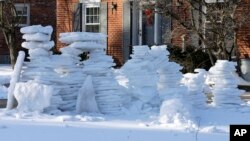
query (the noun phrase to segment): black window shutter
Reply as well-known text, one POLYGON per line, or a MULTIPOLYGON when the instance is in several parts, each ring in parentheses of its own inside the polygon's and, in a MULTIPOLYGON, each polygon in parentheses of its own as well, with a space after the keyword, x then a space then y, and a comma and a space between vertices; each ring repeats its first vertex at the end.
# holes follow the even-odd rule
POLYGON ((73 19, 73 31, 83 31, 83 19, 82 21, 83 17, 83 13, 82 15, 83 9, 83 4, 81 3, 79 3, 74 6, 73 19))

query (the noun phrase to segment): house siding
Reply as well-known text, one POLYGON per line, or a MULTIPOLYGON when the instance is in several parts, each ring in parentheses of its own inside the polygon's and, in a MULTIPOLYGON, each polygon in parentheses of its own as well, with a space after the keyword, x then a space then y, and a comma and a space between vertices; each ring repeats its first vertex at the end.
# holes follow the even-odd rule
POLYGON ((108 19, 107 17, 108 23, 107 29, 108 37, 108 43, 107 54, 113 56, 113 58, 117 64, 119 66, 120 66, 124 63, 123 54, 123 0, 119 0, 115 1, 111 0, 102 0, 102 2, 107 2, 108 4, 108 19), (113 10, 113 14, 111 9, 112 5, 112 2, 115 2, 117 5, 117 10, 113 10))
MULTIPOLYGON (((30 4, 30 25, 33 25, 40 24, 44 26, 47 25, 52 25, 55 30, 56 26, 56 0, 51 0, 47 1, 41 0, 28 0, 25 2, 30 4)), ((8 49, 5 43, 4 37, 2 33, 0 33, 0 55, 8 55, 9 53, 8 49)), ((20 37, 22 36, 20 32, 19 33, 20 28, 16 28, 17 32, 15 32, 19 35, 17 37, 19 42, 17 43, 20 48, 18 49, 22 49, 21 46, 21 42, 23 42, 22 38, 20 37)), ((23 3, 23 0, 16 0, 13 2, 18 3, 23 3)), ((53 33, 52 38, 54 40, 56 38, 55 33, 53 33)), ((0 59, 0 63, 3 63, 3 59, 2 62, 0 59)))
POLYGON ((75 7, 78 2, 79 4, 79 0, 57 0, 56 3, 56 5, 57 9, 55 13, 56 13, 56 32, 57 40, 55 40, 56 44, 57 51, 64 46, 66 46, 63 44, 59 42, 61 41, 58 41, 59 35, 61 33, 68 32, 72 32, 73 30, 73 19, 74 5, 75 7))
MULTIPOLYGON (((237 33, 237 44, 239 48, 239 50, 240 58, 244 59, 246 58, 250 58, 250 26, 248 23, 248 25, 241 27, 237 33)), ((245 12, 250 12, 249 7, 250 9, 250 0, 243 0, 241 5, 238 7, 237 14, 240 15, 244 13, 245 12)), ((248 16, 247 18, 249 18, 248 16)))

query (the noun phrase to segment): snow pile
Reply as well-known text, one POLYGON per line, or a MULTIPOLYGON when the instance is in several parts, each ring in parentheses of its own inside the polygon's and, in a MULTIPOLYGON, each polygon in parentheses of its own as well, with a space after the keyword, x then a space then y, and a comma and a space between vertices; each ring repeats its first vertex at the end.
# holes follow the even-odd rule
MULTIPOLYGON (((125 94, 122 89, 122 88, 114 78, 114 75, 110 68, 115 65, 113 60, 111 56, 107 56, 104 51, 106 47, 105 45, 106 35, 100 33, 78 32, 72 32, 70 33, 60 33, 60 41, 69 45, 64 48, 60 50, 65 54, 76 54, 80 52, 78 51, 85 52, 89 52, 89 59, 83 62, 84 66, 82 70, 83 74, 92 76, 94 91, 95 89, 95 98, 101 113, 108 114, 115 114, 121 112, 124 101, 125 94)), ((83 98, 78 98, 81 99, 83 98)))
POLYGON ((160 115, 159 122, 164 125, 172 125, 177 127, 188 128, 188 129, 192 128, 196 128, 196 126, 191 119, 192 119, 191 113, 190 112, 188 108, 183 103, 187 102, 177 98, 172 98, 174 99, 167 100, 162 103, 160 110, 160 115))
POLYGON ((206 104, 206 94, 212 93, 208 85, 205 84, 205 83, 207 76, 207 71, 203 69, 195 69, 195 73, 190 73, 184 74, 184 78, 182 79, 182 83, 186 86, 187 86, 189 93, 188 98, 189 96, 189 99, 193 105, 193 106, 198 107, 200 108, 205 106, 206 104))
POLYGON ((92 82, 92 77, 90 76, 88 76, 85 81, 83 85, 79 91, 78 98, 77 96, 76 112, 79 114, 83 112, 92 113, 99 113, 99 111, 95 98, 95 94, 92 82))
POLYGON ((167 56, 165 61, 161 64, 157 70, 158 76, 159 74, 159 79, 157 83, 157 89, 160 97, 163 102, 160 108, 159 122, 163 124, 167 124, 176 126, 180 127, 182 126, 186 128, 192 127, 195 125, 190 115, 192 115, 192 108, 187 101, 188 101, 187 89, 181 82, 181 81, 183 77, 182 73, 179 71, 183 68, 180 65, 174 62, 169 62, 169 58, 168 57, 169 53, 170 52, 166 51, 167 52, 165 56, 167 56))
POLYGON ((234 107, 238 105, 239 106, 242 102, 241 98, 240 100, 240 95, 244 93, 244 91, 237 88, 238 84, 237 78, 234 76, 234 72, 236 71, 235 65, 236 67, 236 63, 227 61, 228 60, 217 60, 215 66, 211 67, 209 71, 208 82, 208 83, 213 85, 212 87, 213 99, 212 97, 213 102, 212 104, 216 106, 223 107, 234 107))
POLYGON ((26 82, 28 83, 17 83, 14 91, 14 95, 18 102, 18 104, 17 108, 19 111, 28 112, 33 112, 35 111, 42 112, 44 109, 45 108, 50 106, 50 100, 53 93, 57 93, 58 92, 54 90, 52 86, 44 85, 36 83, 30 82, 26 82))
MULTIPOLYGON (((128 79, 128 90, 130 93, 131 98, 131 102, 128 107, 130 111, 137 112, 141 112, 151 110, 152 108, 159 107, 160 101, 157 91, 157 87, 156 83, 158 78, 157 77, 155 66, 154 62, 160 55, 150 50, 151 49, 147 46, 133 46, 133 54, 131 55, 132 59, 128 60, 121 69, 122 74, 128 79), (149 54, 151 53, 155 53, 154 55, 149 54)), ((166 46, 165 49, 166 51, 166 46)))

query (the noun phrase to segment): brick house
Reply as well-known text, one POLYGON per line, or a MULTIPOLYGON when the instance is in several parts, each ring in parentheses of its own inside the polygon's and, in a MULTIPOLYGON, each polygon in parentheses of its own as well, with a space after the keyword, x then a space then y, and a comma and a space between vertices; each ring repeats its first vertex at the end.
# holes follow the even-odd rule
MULTIPOLYGON (((54 27, 54 32, 53 39, 56 43, 56 48, 58 49, 64 46, 57 40, 60 33, 64 32, 79 31, 101 32, 108 35, 107 42, 107 54, 112 55, 118 65, 122 65, 125 61, 129 59, 129 55, 131 52, 131 47, 134 45, 150 45, 167 43, 171 43, 177 46, 181 46, 183 37, 179 36, 172 38, 168 38, 164 35, 165 31, 170 32, 178 26, 171 18, 165 18, 158 14, 151 11, 153 10, 140 10, 137 3, 132 0, 51 0, 47 1, 41 0, 27 0, 27 23, 23 25, 36 25, 34 24, 51 25, 54 27)), ((237 35, 238 39, 237 40, 242 57, 246 57, 250 55, 250 26, 240 29, 237 35)), ((2 35, 0 35, 0 63, 6 62, 8 54, 2 35)), ((244 0, 243 4, 239 8, 239 12, 244 12, 244 8, 250 8, 250 0, 244 0)), ((181 0, 169 0, 174 6, 177 1, 183 1, 181 0)), ((22 0, 16 0, 18 7, 18 3, 22 0)), ((193 39, 195 43, 198 40, 193 39)), ((181 32, 185 33, 185 29, 181 32)))
MULTIPOLYGON (((56 15, 56 0, 51 0, 47 1, 41 0, 26 0, 27 3, 23 4, 23 0, 15 0, 15 3, 16 9, 18 13, 24 13, 21 15, 23 18, 24 19, 20 25, 20 27, 30 25, 40 24, 45 25, 51 25, 54 27, 56 27, 56 19, 55 21, 56 15)), ((4 40, 3 34, 0 31, 0 64, 4 63, 8 63, 10 62, 8 50, 4 40)), ((17 44, 21 44, 22 41, 21 36, 19 32, 19 27, 17 30, 18 37, 20 42, 17 44)), ((53 39, 55 39, 55 34, 53 34, 53 39)))

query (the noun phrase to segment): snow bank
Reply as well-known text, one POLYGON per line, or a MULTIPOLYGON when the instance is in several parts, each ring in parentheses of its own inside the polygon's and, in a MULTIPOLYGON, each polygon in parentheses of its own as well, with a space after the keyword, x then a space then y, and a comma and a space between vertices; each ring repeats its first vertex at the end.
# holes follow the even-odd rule
POLYGON ((18 104, 17 108, 19 111, 26 112, 33 112, 35 111, 42 112, 44 108, 50 106, 51 98, 52 95, 56 92, 52 86, 44 85, 32 82, 23 83, 19 82, 21 83, 17 83, 14 92, 15 97, 17 100, 18 104))
POLYGON ((79 92, 77 99, 76 107, 76 111, 79 115, 80 114, 84 112, 89 113, 99 113, 99 110, 95 99, 95 95, 94 88, 92 82, 92 77, 88 75, 84 83, 80 89, 79 92))

